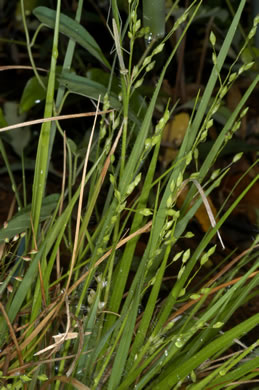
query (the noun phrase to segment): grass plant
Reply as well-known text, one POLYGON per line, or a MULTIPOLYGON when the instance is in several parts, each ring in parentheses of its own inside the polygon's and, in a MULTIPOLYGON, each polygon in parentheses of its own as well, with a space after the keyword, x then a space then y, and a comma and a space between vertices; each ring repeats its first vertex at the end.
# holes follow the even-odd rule
MULTIPOLYGON (((75 21, 61 14, 61 1, 57 2, 56 11, 41 7, 34 9, 35 18, 53 31, 53 45, 46 94, 44 117, 38 143, 31 204, 23 207, 20 198, 20 210, 0 232, 2 247, 1 267, 4 271, 0 287, 1 300, 0 307, 1 350, 0 355, 1 389, 105 389, 109 390, 208 389, 238 388, 243 383, 253 383, 258 377, 258 339, 250 343, 245 340, 259 323, 258 313, 237 324, 231 322, 233 314, 255 297, 259 281, 258 266, 258 236, 249 249, 224 261, 221 268, 196 286, 193 282, 221 244, 217 237, 220 228, 234 209, 259 178, 254 178, 227 210, 221 212, 195 248, 178 251, 178 242, 191 236, 188 225, 203 202, 220 183, 229 168, 223 169, 213 176, 213 166, 223 148, 238 129, 247 110, 246 103, 258 83, 258 74, 253 80, 234 111, 229 117, 203 162, 196 167, 198 146, 207 139, 208 132, 228 90, 254 63, 239 65, 238 59, 253 37, 259 20, 255 19, 254 24, 237 57, 226 73, 222 71, 246 2, 241 0, 220 50, 216 53, 216 35, 210 34, 213 67, 205 89, 197 98, 187 131, 176 158, 164 173, 158 174, 159 156, 163 131, 175 108, 169 100, 165 105, 160 120, 154 120, 154 112, 165 75, 184 37, 204 2, 196 0, 176 19, 171 31, 161 40, 150 41, 139 63, 134 63, 135 42, 152 33, 140 23, 138 1, 128 1, 128 19, 122 23, 117 1, 111 3, 110 29, 113 35, 115 51, 112 66, 96 41, 80 23, 83 1, 79 2, 75 21), (63 129, 58 117, 68 98, 72 93, 95 100, 97 104, 88 144, 83 157, 76 153, 76 147, 63 129), (89 51, 110 74, 107 85, 70 71, 76 43, 89 51), (170 37, 180 28, 182 32, 161 71, 149 103, 141 94, 141 87, 170 37), (54 160, 53 143, 55 137, 64 137, 64 162, 63 183, 59 193, 46 196, 50 163, 54 160), (62 71, 57 74, 58 44, 61 32, 69 38, 62 71), (165 297, 164 290, 165 274, 170 264, 178 264, 176 275, 165 297), (178 197, 187 186, 188 193, 181 207, 176 206, 178 197), (67 267, 61 263, 65 246, 71 260, 67 267), (141 256, 136 255, 136 249, 143 240, 146 246, 141 256), (124 48, 125 39, 129 39, 128 52, 124 48), (55 94, 55 82, 59 88, 55 94), (76 221, 72 218, 76 209, 76 221)), ((26 28, 28 50, 31 54, 30 40, 26 28)), ((7 162, 6 153, 1 146, 1 152, 7 162)), ((14 178, 10 171, 10 178, 15 186, 14 178)), ((232 164, 240 157, 235 155, 232 164)))

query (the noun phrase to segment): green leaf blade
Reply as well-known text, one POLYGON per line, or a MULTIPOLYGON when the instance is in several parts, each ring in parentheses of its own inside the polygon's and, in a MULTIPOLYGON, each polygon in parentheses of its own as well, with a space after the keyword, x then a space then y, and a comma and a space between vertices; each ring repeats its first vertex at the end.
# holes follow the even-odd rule
MULTIPOLYGON (((84 27, 77 22, 71 18, 61 13, 60 16, 60 32, 73 40, 84 48, 110 70, 111 70, 111 66, 106 58, 97 42, 95 40, 88 32, 84 27)), ((56 12, 46 7, 41 6, 34 9, 33 14, 43 23, 49 27, 54 29, 56 14, 56 12)))

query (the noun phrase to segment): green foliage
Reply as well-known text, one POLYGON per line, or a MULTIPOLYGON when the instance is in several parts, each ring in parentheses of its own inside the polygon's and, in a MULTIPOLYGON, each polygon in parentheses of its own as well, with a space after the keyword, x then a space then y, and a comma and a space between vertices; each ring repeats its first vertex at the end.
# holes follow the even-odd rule
MULTIPOLYGON (((82 25, 72 19, 61 13, 60 15, 59 28, 60 33, 65 35, 72 39, 79 44, 95 57, 103 64, 110 69, 111 68, 106 58, 103 54, 99 46, 93 37, 84 29, 82 25)), ((46 7, 38 7, 34 9, 33 13, 40 21, 40 22, 49 27, 54 29, 55 25, 56 17, 56 12, 46 7)))
MULTIPOLYGON (((45 100, 46 94, 46 90, 42 88, 42 87, 39 83, 37 78, 35 77, 34 77, 29 80, 28 81, 23 91, 23 94, 21 98, 20 105, 20 112, 22 113, 30 110, 34 105, 39 103, 43 100, 45 100)), ((46 85, 47 83, 47 76, 43 77, 41 77, 42 82, 46 85)))
POLYGON ((34 385, 35 385, 35 379, 36 379, 37 380, 40 382, 44 382, 48 379, 46 375, 45 374, 41 374, 39 375, 34 379, 30 376, 26 375, 20 375, 18 380, 15 376, 11 377, 4 376, 2 370, 0 373, 0 380, 2 380, 9 379, 7 380, 13 379, 15 383, 11 384, 7 384, 6 386, 1 386, 1 390, 15 390, 24 389, 25 386, 30 383, 34 385))
MULTIPOLYGON (((26 383, 32 388, 37 386, 37 381, 47 381, 44 386, 58 390, 65 383, 67 389, 74 388, 119 390, 138 389, 176 389, 183 385, 189 389, 224 388, 234 382, 252 380, 258 367, 257 340, 245 346, 243 339, 258 325, 259 315, 255 314, 235 325, 231 321, 233 314, 255 296, 259 280, 257 255, 259 236, 249 249, 242 254, 239 262, 214 279, 207 276, 195 283, 197 275, 206 268, 219 246, 217 235, 223 223, 258 179, 258 174, 225 212, 218 215, 216 221, 193 248, 178 249, 184 236, 187 243, 193 237, 188 225, 207 196, 219 185, 228 169, 211 171, 218 157, 238 129, 245 113, 247 101, 258 83, 259 76, 255 77, 232 113, 221 124, 221 130, 203 160, 199 161, 199 147, 204 142, 227 93, 235 81, 251 68, 251 63, 238 66, 238 59, 250 43, 247 38, 234 63, 223 70, 246 0, 241 0, 223 43, 218 50, 216 34, 210 33, 213 68, 201 98, 196 100, 186 134, 176 157, 167 170, 160 173, 159 156, 163 131, 175 108, 170 101, 160 100, 161 87, 182 41, 201 8, 202 1, 194 1, 175 21, 169 34, 159 44, 154 38, 138 61, 134 56, 137 45, 148 31, 140 25, 138 1, 128 1, 127 19, 122 25, 117 2, 113 0, 111 26, 115 49, 112 67, 97 42, 80 23, 82 0, 78 5, 76 21, 61 13, 59 0, 56 11, 40 6, 33 11, 35 17, 54 31, 52 54, 48 78, 40 81, 48 86, 45 92, 37 76, 28 80, 20 104, 21 111, 26 111, 33 107, 35 97, 30 91, 35 88, 45 102, 44 119, 57 114, 72 95, 80 98, 84 104, 89 97, 97 102, 96 114, 92 130, 86 133, 87 147, 82 154, 69 133, 69 140, 60 123, 43 122, 38 143, 31 205, 23 206, 0 232, 0 243, 12 242, 3 249, 2 268, 7 275, 0 288, 2 298, 0 323, 2 352, 0 365, 8 374, 0 376, 2 388, 20 389, 26 383), (51 160, 56 161, 53 146, 55 135, 64 142, 66 172, 60 194, 45 196, 51 160), (83 75, 70 70, 76 42, 92 55, 102 68, 91 69, 83 75), (168 39, 177 33, 178 37, 174 48, 167 57, 157 77, 150 101, 145 98, 143 86, 165 49, 168 39), (59 33, 66 35, 69 40, 61 73, 57 73, 59 33), (177 266, 173 281, 165 291, 166 272, 171 264, 177 266), (15 279, 22 259, 29 260, 23 267, 19 282, 15 279), (176 202, 187 186, 187 194, 181 206, 176 202), (138 248, 144 241, 144 251, 138 256, 138 248), (10 365, 6 367, 4 358, 7 352, 10 365), (61 261, 66 255, 70 264, 61 261), (160 112, 160 119, 156 120, 156 110, 160 112), (99 108, 106 113, 98 116, 99 108), (229 356, 230 347, 235 352, 229 356)), ((3 145, 1 151, 14 182, 3 145)), ((241 156, 237 154, 231 163, 236 163, 241 156)))
MULTIPOLYGON (((31 225, 30 213, 31 209, 31 205, 24 208, 19 212, 7 223, 5 225, 0 231, 0 243, 9 242, 13 238, 29 229, 31 225)), ((46 219, 51 217, 53 210, 56 208, 59 198, 58 194, 53 194, 44 198, 41 209, 41 213, 40 218, 41 222, 46 220, 46 219)))

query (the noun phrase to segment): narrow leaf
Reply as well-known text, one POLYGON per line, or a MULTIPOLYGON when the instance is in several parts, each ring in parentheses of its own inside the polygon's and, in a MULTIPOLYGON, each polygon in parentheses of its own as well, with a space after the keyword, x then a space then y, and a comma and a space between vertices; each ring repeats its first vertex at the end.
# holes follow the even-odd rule
MULTIPOLYGON (((74 20, 67 16, 61 13, 60 16, 60 25, 59 29, 61 33, 72 39, 79 44, 84 48, 92 55, 108 68, 111 69, 111 67, 105 56, 102 52, 101 49, 95 40, 88 32, 84 27, 74 20)), ((56 11, 50 9, 46 7, 41 6, 34 9, 33 14, 43 23, 49 27, 54 28, 56 16, 56 11)))

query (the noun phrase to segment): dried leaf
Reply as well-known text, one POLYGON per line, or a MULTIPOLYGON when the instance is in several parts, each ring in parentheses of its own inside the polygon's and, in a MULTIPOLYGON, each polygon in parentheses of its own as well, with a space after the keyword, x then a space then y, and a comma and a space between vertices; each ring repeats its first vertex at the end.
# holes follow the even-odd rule
POLYGON ((186 131, 188 127, 190 116, 186 113, 181 113, 176 115, 175 115, 173 119, 169 121, 165 127, 162 138, 162 143, 166 148, 164 154, 160 156, 160 160, 165 167, 175 158, 176 154, 176 150, 181 144, 184 138, 186 131))
MULTIPOLYGON (((206 233, 211 227, 211 223, 206 209, 204 204, 203 202, 197 211, 196 210, 195 216, 201 226, 202 230, 206 233)), ((182 190, 177 199, 177 206, 180 208, 183 204, 186 197, 188 193, 188 187, 186 187, 182 190)), ((215 217, 217 213, 216 209, 210 197, 208 196, 207 195, 207 200, 208 202, 215 219, 217 219, 215 217)), ((195 202, 196 200, 197 199, 193 199, 190 203, 189 208, 191 208, 195 202)))

